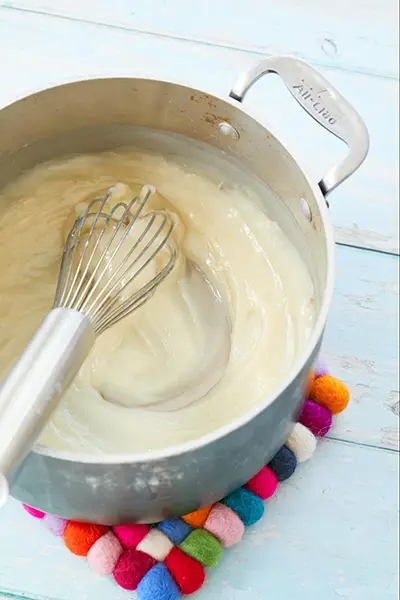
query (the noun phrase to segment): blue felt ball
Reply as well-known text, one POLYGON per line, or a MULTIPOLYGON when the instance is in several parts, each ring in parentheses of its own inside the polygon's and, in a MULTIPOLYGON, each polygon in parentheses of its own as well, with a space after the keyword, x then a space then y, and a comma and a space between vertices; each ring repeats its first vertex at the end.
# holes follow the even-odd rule
POLYGON ((192 527, 180 518, 169 518, 159 523, 157 526, 175 545, 180 545, 186 538, 192 530, 192 527))
POLYGON ((180 596, 179 589, 166 566, 162 563, 159 563, 152 568, 151 568, 139 583, 137 589, 137 594, 138 600, 179 600, 180 596))
POLYGON ((249 526, 261 519, 264 513, 264 504, 261 499, 250 491, 244 488, 240 488, 225 497, 222 503, 226 505, 234 511, 239 517, 245 526, 249 526))
POLYGON ((268 466, 275 474, 279 482, 282 482, 291 477, 295 471, 297 466, 297 460, 295 455, 287 446, 283 446, 278 452, 268 465, 268 466))

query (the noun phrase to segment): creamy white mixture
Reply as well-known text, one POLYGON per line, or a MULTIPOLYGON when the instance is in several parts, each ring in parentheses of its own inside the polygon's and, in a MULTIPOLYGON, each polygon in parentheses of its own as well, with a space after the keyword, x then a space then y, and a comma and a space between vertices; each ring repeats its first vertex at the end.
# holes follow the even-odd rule
POLYGON ((48 447, 96 453, 138 452, 159 449, 197 438, 231 421, 272 394, 306 344, 314 324, 313 288, 310 276, 298 253, 277 225, 261 212, 252 191, 234 187, 222 181, 219 186, 201 172, 195 172, 161 156, 132 149, 119 151, 73 158, 40 165, 3 190, 0 198, 0 376, 4 377, 52 304, 66 232, 75 218, 76 210, 117 182, 124 184, 127 198, 147 182, 157 187, 157 192, 151 202, 154 208, 164 207, 178 215, 178 225, 174 233, 181 252, 178 267, 145 306, 100 336, 76 380, 64 397, 40 441, 48 447), (207 384, 207 378, 213 378, 213 366, 221 371, 205 397, 180 405, 170 401, 188 388, 207 384), (203 278, 187 265, 196 265, 217 290, 217 296, 212 295, 203 278))

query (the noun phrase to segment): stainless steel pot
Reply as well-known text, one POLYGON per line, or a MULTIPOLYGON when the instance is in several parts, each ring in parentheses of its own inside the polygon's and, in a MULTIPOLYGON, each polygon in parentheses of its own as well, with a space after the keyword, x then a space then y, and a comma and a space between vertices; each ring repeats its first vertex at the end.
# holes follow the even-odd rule
POLYGON ((241 418, 198 440, 149 455, 108 456, 101 460, 95 457, 52 451, 39 447, 30 453, 11 478, 11 492, 14 497, 46 512, 68 518, 108 524, 127 522, 153 522, 171 515, 182 515, 219 499, 242 484, 267 463, 285 441, 301 403, 306 379, 319 351, 332 293, 334 241, 325 198, 338 185, 356 170, 368 152, 368 133, 360 117, 329 83, 309 66, 294 58, 278 57, 265 59, 238 79, 227 101, 191 88, 161 81, 127 78, 86 80, 45 90, 20 100, 0 111, 0 186, 15 178, 24 170, 47 159, 71 153, 103 150, 132 142, 135 126, 176 133, 206 143, 234 158, 270 187, 276 197, 275 205, 266 207, 300 251, 313 276, 318 316, 312 338, 275 397, 250 410, 241 418), (277 73, 302 107, 320 124, 347 144, 350 150, 343 162, 332 169, 317 185, 310 181, 279 141, 257 121, 246 114, 240 106, 249 88, 263 75, 270 72, 277 73))

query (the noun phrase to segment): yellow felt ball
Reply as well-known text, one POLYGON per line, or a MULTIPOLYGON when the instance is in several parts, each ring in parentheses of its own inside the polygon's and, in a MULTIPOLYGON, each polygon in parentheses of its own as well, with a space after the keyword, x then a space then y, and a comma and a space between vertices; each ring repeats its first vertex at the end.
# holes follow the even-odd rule
POLYGON ((325 375, 315 379, 310 392, 310 399, 325 407, 330 410, 333 414, 337 414, 343 411, 347 406, 349 402, 350 396, 349 390, 345 384, 340 380, 330 375, 325 375))

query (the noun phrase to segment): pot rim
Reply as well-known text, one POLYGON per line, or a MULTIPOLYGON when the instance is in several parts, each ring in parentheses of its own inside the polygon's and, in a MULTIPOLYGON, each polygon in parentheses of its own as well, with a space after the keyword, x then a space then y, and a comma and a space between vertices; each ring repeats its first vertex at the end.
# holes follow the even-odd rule
POLYGON ((222 98, 204 90, 198 89, 173 80, 164 80, 151 77, 109 76, 100 76, 92 75, 83 79, 67 78, 63 82, 47 86, 18 97, 12 102, 0 108, 0 112, 32 96, 61 87, 99 80, 109 80, 150 81, 182 87, 199 94, 206 94, 217 101, 229 104, 242 111, 279 144, 301 172, 310 188, 318 204, 327 246, 327 278, 320 310, 311 337, 283 381, 269 398, 253 406, 240 417, 196 439, 168 447, 160 450, 137 453, 122 453, 98 455, 64 450, 56 450, 37 444, 32 448, 31 452, 44 457, 73 463, 106 465, 150 463, 195 451, 224 437, 242 427, 255 418, 267 407, 279 401, 279 397, 284 391, 298 376, 321 337, 325 327, 333 293, 334 281, 334 251, 335 245, 333 228, 330 218, 327 204, 320 188, 303 170, 295 159, 278 138, 267 129, 257 118, 241 104, 229 97, 222 98))

